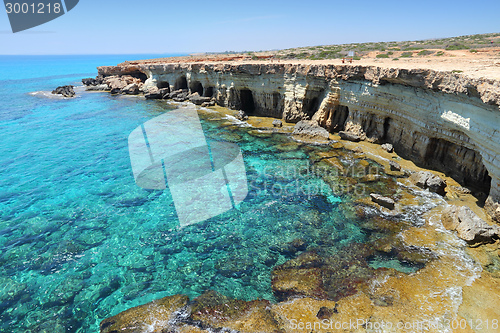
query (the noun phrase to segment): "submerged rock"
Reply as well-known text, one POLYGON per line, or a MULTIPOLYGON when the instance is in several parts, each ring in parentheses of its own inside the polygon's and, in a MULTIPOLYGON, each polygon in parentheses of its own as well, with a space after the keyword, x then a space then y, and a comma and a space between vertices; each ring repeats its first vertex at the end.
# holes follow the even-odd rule
POLYGON ((317 122, 315 121, 302 120, 297 123, 294 128, 292 135, 301 138, 317 140, 329 140, 329 132, 325 129, 319 126, 317 122))
POLYGON ((104 320, 100 324, 100 333, 107 333, 118 332, 122 333, 151 332, 158 333, 171 330, 170 321, 175 317, 175 313, 180 310, 188 304, 189 298, 185 294, 165 297, 143 305, 132 308, 104 320))
POLYGON ((281 326, 270 309, 271 305, 269 301, 265 300, 244 301, 230 298, 222 295, 214 291, 208 291, 193 300, 191 307, 191 315, 189 319, 197 323, 202 327, 211 328, 210 331, 214 330, 218 331, 223 328, 239 332, 278 332, 282 331, 281 326))
POLYGON ((372 193, 371 192, 370 196, 373 202, 374 202, 382 206, 391 210, 393 210, 395 207, 395 201, 392 199, 378 194, 372 193))
POLYGON ((415 183, 419 187, 425 189, 429 189, 430 191, 445 196, 445 189, 447 185, 445 180, 434 174, 428 171, 421 171, 415 173, 410 176, 410 180, 415 183))
POLYGON ((52 94, 59 94, 64 96, 65 97, 74 97, 75 95, 75 93, 72 85, 66 85, 64 86, 60 86, 56 88, 56 89, 52 91, 52 94))
POLYGON ((478 243, 489 242, 496 238, 500 238, 500 227, 496 225, 490 225, 488 224, 478 216, 468 207, 449 206, 443 211, 442 218, 442 222, 445 228, 449 230, 456 230, 459 238, 471 243, 478 243))

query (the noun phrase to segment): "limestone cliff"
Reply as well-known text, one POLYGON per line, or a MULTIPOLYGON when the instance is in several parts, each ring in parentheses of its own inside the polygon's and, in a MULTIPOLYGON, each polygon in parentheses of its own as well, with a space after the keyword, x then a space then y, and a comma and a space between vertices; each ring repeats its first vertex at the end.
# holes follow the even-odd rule
POLYGON ((99 76, 128 75, 141 79, 145 84, 141 87, 145 91, 152 87, 176 89, 188 89, 203 96, 214 97, 219 105, 234 109, 241 109, 250 114, 275 117, 294 122, 304 119, 313 119, 330 131, 348 130, 372 141, 392 143, 399 154, 413 160, 420 165, 445 171, 464 185, 483 192, 489 195, 486 207, 491 216, 500 223, 500 130, 500 81, 471 78, 463 74, 423 69, 399 69, 350 65, 261 64, 216 63, 154 64, 125 64, 119 66, 99 67, 99 76))

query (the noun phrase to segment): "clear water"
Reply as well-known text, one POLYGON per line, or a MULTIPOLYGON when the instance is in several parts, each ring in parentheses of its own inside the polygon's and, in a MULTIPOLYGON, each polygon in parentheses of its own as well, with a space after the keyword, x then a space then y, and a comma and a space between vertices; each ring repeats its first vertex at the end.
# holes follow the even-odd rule
POLYGON ((135 185, 128 154, 127 139, 131 131, 142 123, 176 107, 164 102, 148 101, 133 97, 114 97, 104 93, 79 92, 76 99, 61 99, 29 94, 36 91, 49 91, 59 85, 78 84, 82 77, 94 76, 96 65, 115 64, 135 57, 126 55, 95 57, 0 57, 0 178, 0 332, 98 332, 100 320, 129 308, 163 296, 182 293, 194 297, 211 288, 227 296, 247 300, 262 298, 274 301, 270 281, 272 268, 295 256, 277 249, 300 237, 310 248, 322 248, 333 254, 349 244, 365 242, 368 236, 354 220, 347 219, 337 207, 343 199, 335 195, 318 175, 304 172, 310 164, 310 154, 325 148, 295 145, 287 136, 275 135, 263 138, 253 135, 252 129, 227 126, 227 120, 209 116, 204 118, 202 124, 208 140, 222 140, 236 142, 243 152, 249 184, 249 195, 239 207, 204 222, 180 229, 170 191, 145 190, 135 185))

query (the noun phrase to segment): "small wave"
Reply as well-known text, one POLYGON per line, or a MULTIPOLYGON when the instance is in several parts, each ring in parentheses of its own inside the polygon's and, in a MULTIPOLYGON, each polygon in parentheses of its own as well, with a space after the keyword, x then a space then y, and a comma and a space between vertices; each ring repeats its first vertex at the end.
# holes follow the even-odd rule
POLYGON ((229 115, 227 115, 221 118, 224 119, 228 120, 237 125, 240 127, 254 127, 248 123, 249 122, 243 121, 242 121, 233 116, 229 115))
MULTIPOLYGON (((50 91, 34 91, 36 92, 32 92, 28 93, 29 95, 41 98, 58 99, 58 100, 63 99, 71 99, 79 96, 77 95, 76 95, 73 97, 65 97, 59 94, 52 94, 52 92, 50 91)), ((76 90, 75 88, 75 92, 78 92, 77 88, 76 90)))

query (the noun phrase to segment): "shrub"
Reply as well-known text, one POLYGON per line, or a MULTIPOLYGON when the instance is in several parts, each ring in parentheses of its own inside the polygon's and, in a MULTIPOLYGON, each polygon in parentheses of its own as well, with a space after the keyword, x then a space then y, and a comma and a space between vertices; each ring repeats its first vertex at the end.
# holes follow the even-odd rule
POLYGON ((419 56, 424 56, 429 55, 434 53, 434 51, 427 50, 423 50, 419 52, 418 53, 419 56))
POLYGON ((380 54, 376 55, 376 58, 389 58, 389 55, 387 54, 380 54))
POLYGON ((391 60, 396 61, 400 60, 398 59, 400 58, 394 58, 391 60))
POLYGON ((401 57, 405 58, 412 57, 412 52, 403 52, 401 55, 401 57))
POLYGON ((438 56, 443 56, 444 54, 444 52, 442 51, 437 52, 435 55, 438 56))
POLYGON ((469 49, 469 47, 463 44, 458 43, 454 43, 450 45, 449 45, 444 49, 449 50, 458 50, 469 49))
POLYGON ((475 49, 471 49, 470 52, 472 53, 476 53, 479 51, 475 49))

